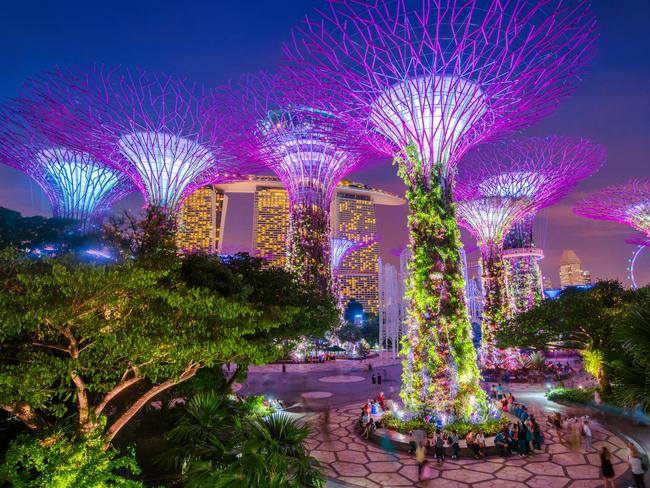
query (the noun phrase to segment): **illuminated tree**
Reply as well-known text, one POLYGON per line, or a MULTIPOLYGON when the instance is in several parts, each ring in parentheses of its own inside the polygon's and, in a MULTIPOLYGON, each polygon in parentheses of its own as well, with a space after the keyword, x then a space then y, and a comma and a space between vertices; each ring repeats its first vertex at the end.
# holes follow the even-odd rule
POLYGON ((572 89, 591 53, 595 38, 594 19, 586 1, 568 2, 561 0, 534 2, 522 0, 491 2, 484 9, 478 0, 395 1, 371 0, 329 0, 327 8, 304 21, 294 32, 293 41, 286 49, 293 74, 307 85, 319 85, 342 94, 340 113, 351 118, 374 147, 395 158, 400 175, 407 185, 411 255, 409 284, 410 316, 404 343, 408 358, 404 366, 402 397, 409 409, 418 410, 424 407, 467 417, 483 399, 464 300, 459 248, 459 236, 452 196, 456 166, 463 153, 476 144, 523 127, 552 111, 572 89))
MULTIPOLYGON (((87 152, 75 150, 57 144, 28 122, 15 105, 9 105, 0 110, 0 161, 25 173, 37 182, 49 199, 54 217, 79 221, 85 226, 100 222, 106 211, 118 200, 134 189, 127 177, 102 162, 87 152)), ((68 137, 72 139, 84 137, 79 133, 71 129, 68 137)))
POLYGON ((604 162, 607 153, 603 147, 585 139, 570 137, 551 136, 546 138, 528 137, 510 140, 503 143, 483 145, 468 153, 461 164, 461 174, 468 173, 472 175, 461 185, 468 191, 478 192, 481 196, 517 199, 530 199, 533 205, 530 212, 524 217, 513 221, 512 228, 503 241, 503 255, 498 257, 500 264, 504 256, 505 273, 499 280, 507 283, 507 299, 505 294, 495 301, 512 306, 512 312, 518 313, 531 308, 542 300, 541 274, 537 262, 543 255, 543 251, 535 246, 533 238, 533 226, 535 215, 540 209, 554 204, 572 190, 578 182, 594 173, 604 162))
POLYGON ((216 95, 215 106, 231 116, 226 128, 236 134, 227 148, 246 160, 260 161, 280 178, 286 188, 290 203, 288 238, 287 268, 307 283, 311 283, 322 292, 330 291, 330 220, 329 211, 334 191, 341 180, 351 171, 360 165, 364 157, 364 149, 354 144, 358 137, 347 130, 337 114, 314 109, 312 103, 320 94, 295 86, 284 76, 261 73, 255 76, 246 76, 235 89, 216 95))
POLYGON ((631 181, 625 185, 608 187, 594 193, 587 198, 577 203, 574 209, 575 214, 588 218, 602 220, 609 220, 628 225, 643 233, 645 237, 650 238, 650 179, 640 179, 631 181))
POLYGON ((30 122, 64 146, 88 152, 129 176, 144 196, 147 204, 174 212, 178 210, 186 197, 201 186, 231 178, 231 163, 220 148, 220 124, 210 116, 202 86, 164 75, 142 71, 97 66, 82 70, 56 68, 28 81, 22 93, 22 104, 29 108, 30 122))

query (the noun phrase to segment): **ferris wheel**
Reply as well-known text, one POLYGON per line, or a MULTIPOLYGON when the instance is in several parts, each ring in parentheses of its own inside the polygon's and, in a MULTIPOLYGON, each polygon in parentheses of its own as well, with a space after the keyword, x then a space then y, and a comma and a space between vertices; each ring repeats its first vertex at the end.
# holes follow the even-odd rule
POLYGON ((642 238, 636 237, 631 238, 625 240, 627 242, 636 246, 631 256, 628 260, 628 265, 627 269, 628 273, 628 280, 630 280, 633 289, 637 289, 638 286, 635 275, 635 266, 637 261, 639 257, 650 245, 650 241, 642 238))

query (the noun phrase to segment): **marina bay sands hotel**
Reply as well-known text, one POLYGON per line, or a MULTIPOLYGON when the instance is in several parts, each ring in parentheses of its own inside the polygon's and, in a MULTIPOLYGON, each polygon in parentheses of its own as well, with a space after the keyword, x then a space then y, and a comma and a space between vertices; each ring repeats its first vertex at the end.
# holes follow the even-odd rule
MULTIPOLYGON (((289 201, 287 193, 279 179, 275 177, 252 176, 243 181, 225 184, 212 185, 201 188, 188 197, 180 211, 180 244, 182 248, 213 254, 222 252, 223 232, 228 206, 228 195, 232 193, 246 193, 254 195, 252 240, 251 247, 255 255, 263 257, 276 266, 283 266, 286 261, 286 243, 289 214, 289 201)), ((336 189, 330 214, 332 236, 371 244, 353 252, 345 259, 338 272, 342 286, 342 291, 345 302, 353 298, 362 303, 365 311, 377 313, 379 301, 378 276, 378 266, 379 250, 376 241, 377 235, 375 205, 401 205, 405 203, 403 199, 384 191, 370 188, 362 184, 343 180, 336 189)))

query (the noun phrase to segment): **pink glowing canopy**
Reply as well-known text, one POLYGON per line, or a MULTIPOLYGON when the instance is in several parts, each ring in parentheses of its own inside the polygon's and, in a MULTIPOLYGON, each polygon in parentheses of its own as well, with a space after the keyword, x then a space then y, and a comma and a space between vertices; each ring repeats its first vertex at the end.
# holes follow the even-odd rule
POLYGON ((343 105, 341 112, 360 125, 371 143, 385 154, 394 155, 412 144, 418 150, 421 162, 418 172, 429 175, 434 165, 442 165, 441 172, 449 176, 464 152, 474 145, 526 126, 550 112, 570 93, 591 56, 596 35, 594 17, 586 0, 551 0, 542 2, 526 0, 483 2, 479 0, 328 0, 324 8, 309 17, 294 30, 292 42, 285 48, 291 71, 307 85, 318 85, 347 94, 339 100, 343 105))
POLYGON ((261 73, 244 76, 236 86, 217 90, 214 94, 214 106, 226 121, 224 130, 229 131, 228 150, 237 155, 239 159, 260 162, 278 175, 287 190, 291 203, 312 204, 328 210, 333 193, 339 182, 351 171, 360 166, 369 153, 368 148, 362 144, 359 137, 337 114, 318 109, 324 96, 333 97, 332 93, 304 88, 298 85, 285 73, 277 74, 261 73))
POLYGON ((586 218, 616 221, 630 226, 640 231, 650 239, 650 179, 638 179, 623 185, 609 187, 596 192, 585 199, 577 203, 574 209, 575 213, 586 218))
POLYGON ((27 82, 22 94, 22 105, 30 106, 31 122, 50 137, 66 147, 89 152, 109 165, 129 175, 148 203, 176 211, 187 196, 199 187, 234 177, 232 163, 222 150, 220 124, 210 117, 214 113, 207 110, 205 93, 201 85, 165 75, 130 69, 95 66, 87 68, 58 68, 44 72, 27 82))

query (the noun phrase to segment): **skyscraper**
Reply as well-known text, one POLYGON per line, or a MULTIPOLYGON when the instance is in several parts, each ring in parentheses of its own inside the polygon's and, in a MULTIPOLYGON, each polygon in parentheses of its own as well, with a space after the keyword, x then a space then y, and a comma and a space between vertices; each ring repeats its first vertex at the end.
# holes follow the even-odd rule
POLYGON ((286 263, 287 236, 289 216, 289 199, 286 191, 282 188, 262 186, 257 186, 255 193, 253 232, 253 248, 258 255, 266 259, 270 266, 284 267, 286 263))
POLYGON ((344 260, 339 270, 340 287, 343 297, 354 298, 363 305, 365 312, 377 313, 379 304, 379 293, 378 270, 379 248, 377 243, 373 242, 376 238, 376 223, 375 206, 371 195, 347 191, 346 189, 361 187, 345 180, 339 187, 334 199, 332 217, 334 221, 331 232, 337 237, 345 238, 356 242, 373 243, 351 253, 344 260))
POLYGON ((212 186, 205 186, 195 191, 185 200, 180 209, 179 216, 179 223, 178 244, 180 248, 188 251, 214 254, 220 252, 221 242, 221 235, 225 218, 228 198, 222 191, 212 186))
POLYGON ((564 250, 560 259, 560 285, 562 289, 571 286, 577 286, 589 284, 591 283, 590 271, 582 270, 581 265, 581 261, 573 250, 564 250))

